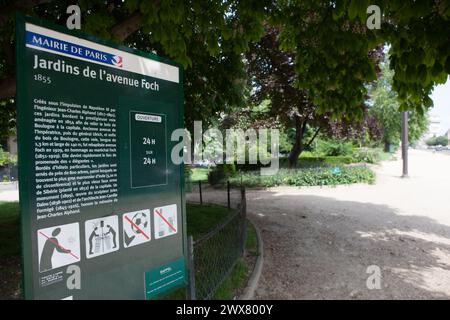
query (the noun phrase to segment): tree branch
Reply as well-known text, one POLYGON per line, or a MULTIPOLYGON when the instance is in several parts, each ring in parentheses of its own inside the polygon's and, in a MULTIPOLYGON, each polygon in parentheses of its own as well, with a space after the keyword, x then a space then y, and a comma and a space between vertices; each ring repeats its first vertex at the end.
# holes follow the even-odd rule
MULTIPOLYGON (((118 23, 112 27, 111 32, 112 36, 117 40, 122 42, 129 36, 141 28, 144 16, 139 10, 137 10, 122 21, 118 23)), ((161 0, 151 0, 156 7, 160 6, 161 0)))
POLYGON ((319 127, 316 131, 312 138, 310 140, 307 144, 303 149, 306 149, 310 147, 313 141, 314 141, 321 129, 321 127, 319 127))
POLYGON ((111 30, 112 37, 119 41, 123 41, 129 36, 138 30, 139 30, 142 25, 143 16, 141 12, 137 11, 136 11, 124 20, 115 25, 111 30))

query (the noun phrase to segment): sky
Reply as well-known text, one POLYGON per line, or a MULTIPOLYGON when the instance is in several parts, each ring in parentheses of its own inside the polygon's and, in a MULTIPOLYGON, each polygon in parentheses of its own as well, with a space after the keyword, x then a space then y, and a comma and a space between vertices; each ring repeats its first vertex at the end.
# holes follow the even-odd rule
POLYGON ((441 134, 443 134, 450 129, 450 77, 446 83, 447 84, 436 86, 431 97, 434 102, 434 108, 430 110, 430 116, 436 116, 440 118, 441 124, 441 134))

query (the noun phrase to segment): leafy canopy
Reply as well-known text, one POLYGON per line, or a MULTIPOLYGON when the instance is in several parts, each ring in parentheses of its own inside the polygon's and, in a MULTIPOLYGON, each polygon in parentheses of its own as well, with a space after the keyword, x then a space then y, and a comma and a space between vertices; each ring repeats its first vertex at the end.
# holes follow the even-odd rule
MULTIPOLYGON (((296 73, 301 76, 295 84, 297 88, 307 91, 314 105, 318 107, 320 112, 329 113, 335 118, 342 117, 348 118, 361 117, 364 111, 359 107, 367 96, 366 84, 376 79, 376 57, 370 52, 381 45, 390 44, 391 67, 394 72, 392 87, 398 94, 401 108, 423 113, 433 104, 429 96, 434 85, 446 82, 450 69, 450 0, 330 0, 280 0, 275 2, 266 0, 129 0, 80 0, 83 31, 127 45, 169 57, 181 63, 186 69, 186 112, 188 124, 192 119, 207 120, 233 105, 242 105, 248 96, 242 54, 248 50, 250 44, 259 40, 263 36, 266 23, 281 29, 280 47, 294 55, 296 73), (368 5, 379 5, 383 14, 381 30, 369 30, 366 26, 368 5)), ((13 18, 15 9, 65 25, 67 0, 24 0, 20 1, 5 1, 0 4, 0 100, 11 99, 15 95, 14 30, 13 18)))
POLYGON ((324 111, 331 111, 335 117, 342 116, 351 117, 361 115, 361 111, 357 107, 365 97, 364 84, 376 80, 373 58, 366 54, 378 45, 386 43, 390 45, 391 61, 390 67, 394 70, 393 87, 397 92, 402 110, 414 109, 422 113, 433 104, 429 96, 434 85, 445 82, 450 71, 450 0, 435 1, 431 0, 416 1, 394 0, 371 1, 367 0, 303 1, 281 1, 275 20, 283 27, 282 44, 284 49, 296 52, 297 72, 303 76, 303 80, 298 83, 299 87, 308 89, 316 104, 324 111), (383 14, 381 30, 370 30, 366 27, 367 11, 368 5, 379 5, 383 14))

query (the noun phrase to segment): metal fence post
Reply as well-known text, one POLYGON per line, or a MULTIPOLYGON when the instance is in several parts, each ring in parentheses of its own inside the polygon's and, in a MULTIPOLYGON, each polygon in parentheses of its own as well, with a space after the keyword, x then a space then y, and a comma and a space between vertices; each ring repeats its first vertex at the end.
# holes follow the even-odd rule
POLYGON ((194 254, 194 243, 193 238, 192 236, 188 236, 187 242, 188 250, 188 266, 189 282, 188 286, 187 299, 190 300, 196 300, 196 296, 195 275, 194 254))
POLYGON ((230 182, 231 181, 227 180, 227 206, 229 210, 231 208, 230 201, 230 182))
POLYGON ((241 206, 240 204, 241 226, 242 230, 241 231, 241 248, 242 256, 245 252, 246 244, 246 234, 247 230, 246 219, 246 191, 245 186, 241 186, 241 206))
POLYGON ((201 180, 198 181, 199 186, 199 190, 200 202, 201 206, 203 204, 202 191, 202 187, 201 180))

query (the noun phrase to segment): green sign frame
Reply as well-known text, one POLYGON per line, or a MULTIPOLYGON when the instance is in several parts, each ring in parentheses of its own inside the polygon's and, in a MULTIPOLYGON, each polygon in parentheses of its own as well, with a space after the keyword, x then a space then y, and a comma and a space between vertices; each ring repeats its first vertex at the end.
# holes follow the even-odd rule
POLYGON ((144 299, 157 297, 146 293, 146 285, 155 281, 150 270, 159 270, 175 261, 177 270, 183 270, 176 284, 163 287, 158 295, 187 284, 186 271, 187 257, 186 216, 184 188, 184 166, 174 164, 170 159, 172 148, 179 142, 170 140, 172 130, 183 128, 183 66, 164 58, 67 29, 39 19, 16 15, 17 97, 17 125, 19 160, 19 189, 22 242, 23 290, 25 299, 144 299))

